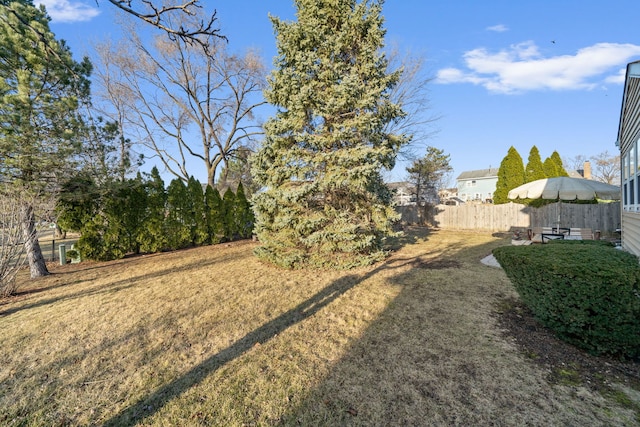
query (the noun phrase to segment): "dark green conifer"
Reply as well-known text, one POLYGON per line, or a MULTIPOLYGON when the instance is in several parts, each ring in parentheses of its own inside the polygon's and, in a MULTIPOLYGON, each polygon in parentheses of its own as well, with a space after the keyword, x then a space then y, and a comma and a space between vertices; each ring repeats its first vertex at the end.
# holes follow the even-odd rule
POLYGON ((223 213, 223 223, 222 221, 223 229, 224 239, 228 241, 234 240, 238 236, 239 232, 236 217, 236 198, 234 193, 229 187, 225 192, 222 199, 223 213))
POLYGON ((208 185, 205 191, 205 202, 206 206, 205 215, 205 222, 207 226, 207 232, 209 236, 209 240, 213 245, 221 242, 224 236, 224 206, 219 191, 215 188, 208 185))
POLYGON ((164 183, 157 168, 155 167, 151 170, 150 180, 146 183, 147 205, 147 210, 143 228, 139 238, 141 251, 150 253, 154 253, 166 249, 167 245, 167 240, 165 227, 164 223, 165 219, 167 195, 164 183))
POLYGON ((531 149, 529 155, 527 164, 525 170, 525 182, 530 182, 546 178, 546 176, 544 168, 538 148, 534 145, 531 149))
POLYGON ((179 249, 187 247, 192 244, 192 235, 191 231, 192 219, 192 208, 187 188, 182 180, 177 178, 171 181, 167 190, 167 216, 165 221, 167 233, 168 244, 171 249, 179 249))
POLYGON ((496 186, 496 190, 494 194, 494 204, 500 204, 507 203, 510 201, 507 196, 509 191, 514 188, 525 183, 525 172, 523 162, 521 157, 515 148, 512 145, 509 149, 507 154, 501 163, 498 172, 498 180, 496 186))
POLYGON ((245 195, 243 183, 239 183, 235 195, 235 213, 236 227, 241 238, 247 238, 251 237, 255 220, 251 206, 245 195))
POLYGON ((191 205, 191 213, 190 217, 191 223, 191 241, 193 246, 199 246, 207 242, 209 236, 208 235, 205 217, 205 203, 203 189, 201 183, 192 176, 188 181, 187 188, 191 205))
POLYGON ((561 158, 557 151, 554 151, 551 155, 551 159, 556 166, 557 174, 556 176, 569 176, 566 169, 565 170, 564 165, 561 158))

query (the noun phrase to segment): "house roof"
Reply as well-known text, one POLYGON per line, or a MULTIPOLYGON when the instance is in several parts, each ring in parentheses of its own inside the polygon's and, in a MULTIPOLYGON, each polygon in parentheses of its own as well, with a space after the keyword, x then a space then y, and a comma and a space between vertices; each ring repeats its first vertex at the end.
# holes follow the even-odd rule
POLYGON ((627 100, 630 90, 631 78, 640 78, 640 61, 635 61, 627 64, 623 94, 623 99, 622 101, 620 118, 617 136, 616 145, 617 146, 622 149, 622 145, 624 137, 626 136, 622 134, 626 131, 627 125, 625 121, 629 120, 625 113, 627 100))
POLYGON ((457 178, 457 180, 482 179, 483 178, 493 178, 498 176, 498 168, 488 168, 490 169, 475 170, 462 172, 457 178))
POLYGON ((405 189, 410 187, 412 186, 411 183, 404 181, 402 182, 392 182, 386 183, 387 187, 388 187, 393 190, 394 189, 405 188, 405 189))

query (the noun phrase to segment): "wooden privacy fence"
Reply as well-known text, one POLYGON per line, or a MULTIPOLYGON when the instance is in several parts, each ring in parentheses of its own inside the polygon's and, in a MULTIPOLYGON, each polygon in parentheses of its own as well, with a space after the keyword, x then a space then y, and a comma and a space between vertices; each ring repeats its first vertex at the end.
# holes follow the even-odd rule
POLYGON ((588 228, 599 230, 604 234, 613 234, 620 225, 620 202, 595 204, 554 203, 537 208, 511 202, 507 204, 494 205, 490 204, 466 204, 458 206, 436 205, 429 205, 424 207, 410 206, 400 206, 396 208, 402 216, 402 221, 407 224, 427 225, 444 229, 495 231, 507 231, 517 228, 548 227, 557 225, 560 216, 560 227, 588 228))

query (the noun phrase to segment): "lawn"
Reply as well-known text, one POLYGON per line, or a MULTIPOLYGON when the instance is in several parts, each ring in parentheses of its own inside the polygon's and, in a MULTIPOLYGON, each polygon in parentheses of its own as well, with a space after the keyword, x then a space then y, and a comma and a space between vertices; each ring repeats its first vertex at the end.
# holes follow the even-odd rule
POLYGON ((502 270, 479 262, 495 247, 509 243, 509 239, 486 234, 413 229, 397 245, 397 250, 384 263, 349 271, 288 271, 261 263, 251 253, 257 243, 247 241, 130 258, 112 262, 51 266, 53 275, 25 284, 22 293, 0 303, 0 424, 33 426, 94 425, 238 426, 247 425, 521 425, 639 426, 636 383, 607 381, 606 393, 581 380, 579 367, 545 365, 505 326, 526 318, 526 313, 516 313, 517 295, 502 270))

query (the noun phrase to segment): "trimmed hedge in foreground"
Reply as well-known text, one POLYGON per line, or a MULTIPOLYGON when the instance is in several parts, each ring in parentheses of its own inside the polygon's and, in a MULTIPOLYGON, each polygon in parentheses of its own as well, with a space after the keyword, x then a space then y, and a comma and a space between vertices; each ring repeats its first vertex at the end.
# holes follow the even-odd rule
POLYGON ((560 338, 594 354, 609 354, 632 358, 640 357, 640 267, 637 257, 597 241, 558 241, 551 244, 522 246, 508 246, 496 248, 493 253, 514 285, 524 303, 529 307, 540 322, 557 333, 560 338))

